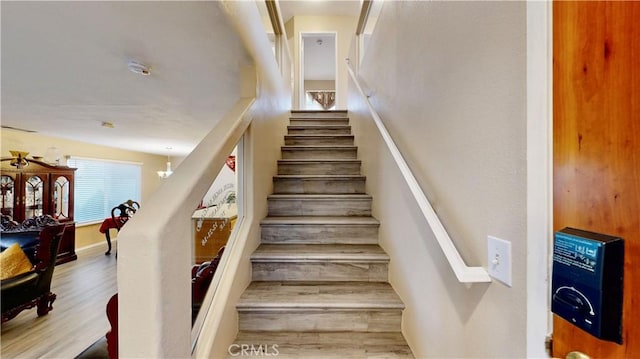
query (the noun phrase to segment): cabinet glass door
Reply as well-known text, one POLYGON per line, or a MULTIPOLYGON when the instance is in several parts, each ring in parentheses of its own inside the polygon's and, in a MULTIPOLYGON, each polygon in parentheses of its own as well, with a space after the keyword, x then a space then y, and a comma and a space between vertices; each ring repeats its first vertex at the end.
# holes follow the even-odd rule
POLYGON ((14 207, 15 185, 14 180, 10 176, 2 175, 0 179, 1 214, 11 216, 13 219, 14 215, 14 207))
POLYGON ((34 175, 28 178, 25 183, 25 199, 24 203, 25 215, 25 219, 31 218, 37 216, 44 215, 43 207, 44 187, 44 181, 39 177, 34 175))
POLYGON ((53 216, 57 219, 69 219, 69 194, 70 182, 67 178, 63 176, 59 176, 54 183, 53 199, 54 207, 53 216))

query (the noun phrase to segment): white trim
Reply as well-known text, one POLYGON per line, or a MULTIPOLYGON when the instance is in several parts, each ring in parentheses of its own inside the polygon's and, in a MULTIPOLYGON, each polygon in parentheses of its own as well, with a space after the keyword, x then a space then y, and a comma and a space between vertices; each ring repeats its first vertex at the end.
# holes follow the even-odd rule
POLYGON ((526 280, 527 324, 526 356, 538 358, 548 357, 545 346, 545 340, 552 326, 549 298, 550 251, 552 238, 553 204, 553 184, 552 167, 553 163, 552 134, 553 125, 552 120, 553 71, 552 58, 552 7, 549 1, 527 1, 527 175, 527 276, 526 280))
MULTIPOLYGON (((76 253, 82 252, 93 248, 99 246, 103 246, 105 245, 104 241, 100 241, 100 242, 95 243, 81 247, 77 249, 76 248, 76 253)), ((111 239, 112 245, 116 243, 117 242, 117 238, 111 239)))
POLYGON ((457 250, 450 237, 425 195, 413 174, 383 123, 381 119, 371 104, 350 66, 346 67, 357 89, 367 106, 374 122, 387 146, 409 188, 413 195, 424 217, 428 223, 435 237, 457 278, 460 283, 469 283, 490 282, 492 281, 486 269, 482 267, 469 267, 464 261, 457 250))

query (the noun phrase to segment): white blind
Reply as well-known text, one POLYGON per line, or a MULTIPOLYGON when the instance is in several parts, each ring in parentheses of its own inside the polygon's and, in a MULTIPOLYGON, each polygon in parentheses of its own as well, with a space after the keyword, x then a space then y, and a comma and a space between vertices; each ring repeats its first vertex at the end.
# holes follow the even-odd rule
POLYGON ((74 194, 74 218, 79 224, 98 221, 102 220, 111 216, 111 208, 130 199, 141 203, 141 164, 105 160, 70 157, 67 162, 68 166, 76 168, 74 194))

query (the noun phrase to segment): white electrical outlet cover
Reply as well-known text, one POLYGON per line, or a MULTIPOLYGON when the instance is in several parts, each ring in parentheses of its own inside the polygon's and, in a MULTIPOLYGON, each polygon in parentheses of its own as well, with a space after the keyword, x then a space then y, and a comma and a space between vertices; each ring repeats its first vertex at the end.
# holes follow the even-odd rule
POLYGON ((490 276, 511 287, 512 285, 512 274, 511 242, 491 236, 488 236, 488 272, 490 276))

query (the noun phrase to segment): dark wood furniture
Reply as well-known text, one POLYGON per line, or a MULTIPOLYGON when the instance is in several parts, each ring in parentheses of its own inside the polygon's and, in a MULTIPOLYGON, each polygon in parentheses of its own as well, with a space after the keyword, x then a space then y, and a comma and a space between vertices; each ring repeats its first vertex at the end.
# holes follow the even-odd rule
POLYGON ((31 218, 43 215, 50 215, 60 222, 68 225, 60 244, 56 264, 61 264, 78 258, 75 252, 75 224, 73 215, 74 201, 74 173, 76 169, 65 166, 58 166, 32 159, 27 159, 27 165, 20 168, 11 165, 12 157, 0 158, 0 210, 3 215, 11 216, 13 220, 19 223, 31 218))
POLYGON ((3 323, 13 318, 22 311, 37 306, 37 313, 39 317, 45 315, 53 308, 52 303, 56 300, 56 295, 50 291, 53 273, 55 266, 54 259, 57 255, 60 242, 67 225, 62 224, 47 226, 42 228, 39 237, 39 242, 35 253, 36 263, 31 271, 0 281, 1 292, 2 300, 1 304, 2 314, 2 323, 3 323))

